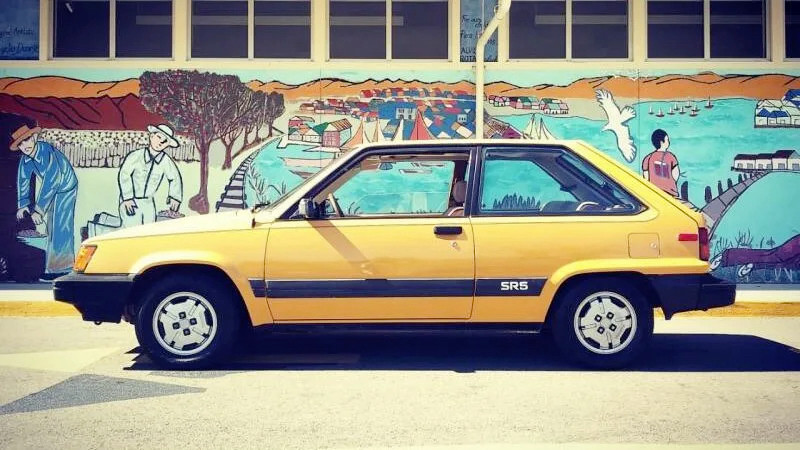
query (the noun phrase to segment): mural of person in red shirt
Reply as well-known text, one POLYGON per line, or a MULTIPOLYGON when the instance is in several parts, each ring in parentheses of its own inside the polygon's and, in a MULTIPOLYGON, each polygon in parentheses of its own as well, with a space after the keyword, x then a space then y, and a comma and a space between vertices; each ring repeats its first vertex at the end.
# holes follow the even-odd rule
POLYGON ((644 178, 651 182, 666 192, 678 198, 677 181, 680 175, 680 171, 676 155, 669 151, 670 141, 668 134, 663 129, 657 129, 652 133, 651 140, 654 147, 654 151, 645 156, 642 165, 643 174, 644 178))

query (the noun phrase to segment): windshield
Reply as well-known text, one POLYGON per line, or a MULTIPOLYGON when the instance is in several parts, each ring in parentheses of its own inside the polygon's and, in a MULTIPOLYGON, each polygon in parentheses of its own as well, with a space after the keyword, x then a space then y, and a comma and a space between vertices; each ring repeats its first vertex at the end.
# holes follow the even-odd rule
MULTIPOLYGON (((254 205, 251 210, 253 212, 257 212, 266 209, 270 209, 291 196, 305 186, 312 184, 318 179, 325 176, 333 170, 338 164, 334 162, 324 167, 284 193, 279 195, 278 197, 272 200, 254 205)), ((355 154, 360 148, 353 149, 347 154, 355 154)))

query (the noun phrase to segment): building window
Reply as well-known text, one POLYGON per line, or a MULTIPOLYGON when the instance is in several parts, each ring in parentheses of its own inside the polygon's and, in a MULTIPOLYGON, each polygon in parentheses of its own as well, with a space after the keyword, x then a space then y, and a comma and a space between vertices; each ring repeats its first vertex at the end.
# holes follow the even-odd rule
POLYGON ((766 0, 648 0, 648 58, 701 58, 740 59, 766 59, 766 0), (707 16, 704 11, 710 12, 707 16))
POLYGON ((329 55, 332 59, 448 59, 448 0, 391 0, 385 1, 329 0, 329 55), (387 54, 387 39, 392 39, 391 54, 387 54), (391 20, 387 21, 387 14, 391 10, 391 20))
POLYGON ((704 58, 704 0, 649 0, 647 4, 647 54, 649 58, 704 58))
POLYGON ((785 5, 785 54, 786 58, 800 58, 800 0, 786 0, 785 5))
POLYGON ((572 58, 628 58, 628 0, 597 1, 593 0, 573 0, 572 9, 572 58))
POLYGON ((539 0, 513 0, 509 16, 509 57, 513 59, 533 58, 548 59, 561 59, 566 58, 566 0, 545 1, 539 0))
POLYGON ((110 54, 110 0, 100 1, 87 1, 57 0, 55 4, 54 39, 53 56, 58 57, 85 57, 108 58, 110 54))
POLYGON ((448 59, 448 0, 431 1, 427 0, 392 0, 392 52, 391 59, 448 59))
POLYGON ((117 57, 134 57, 167 58, 172 56, 172 1, 146 0, 116 0, 116 20, 115 40, 117 57))
POLYGON ((192 0, 191 23, 191 56, 202 58, 248 58, 248 0, 192 0))
POLYGON ((629 10, 628 0, 523 0, 512 2, 509 26, 509 58, 514 59, 530 58, 543 59, 625 59, 629 57, 629 10), (572 42, 569 48, 567 42, 572 42))
POLYGON ((54 4, 53 57, 111 58, 118 57, 136 57, 167 58, 172 56, 172 0, 57 0, 54 4), (115 11, 115 17, 111 20, 111 11, 115 11), (115 39, 111 40, 112 32, 115 39))
POLYGON ((255 27, 254 50, 256 58, 295 58, 310 59, 311 37, 310 19, 311 15, 311 0, 255 0, 255 27))
POLYGON ((329 30, 330 34, 329 45, 330 58, 377 59, 386 59, 386 3, 382 1, 367 1, 331 0, 329 7, 329 30))
POLYGON ((191 57, 196 58, 268 58, 309 59, 311 52, 311 0, 192 0, 192 40, 191 57), (253 24, 249 21, 252 12, 253 24))
POLYGON ((766 58, 766 35, 765 31, 766 7, 764 0, 710 0, 710 58, 750 58, 761 59, 766 58))

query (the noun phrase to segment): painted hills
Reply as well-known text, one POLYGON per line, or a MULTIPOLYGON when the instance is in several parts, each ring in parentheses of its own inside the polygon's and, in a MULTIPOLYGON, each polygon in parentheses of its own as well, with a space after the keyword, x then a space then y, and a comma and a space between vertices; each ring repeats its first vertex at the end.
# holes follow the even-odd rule
MULTIPOLYGON (((0 79, 0 111, 22 114, 37 120, 42 126, 69 129, 96 129, 119 130, 144 129, 148 124, 164 122, 162 118, 146 110, 139 100, 139 80, 135 78, 104 82, 91 82, 56 76, 41 76, 28 78, 9 77, 0 79)), ((654 99, 725 98, 736 97, 757 99, 782 97, 788 89, 800 88, 800 77, 781 74, 747 75, 721 75, 711 72, 704 72, 696 75, 672 75, 639 77, 611 76, 583 78, 566 85, 542 84, 525 87, 502 82, 489 83, 486 87, 487 95, 529 96, 581 99, 594 99, 596 89, 609 89, 617 98, 638 99, 654 99)), ((426 82, 415 80, 370 79, 358 82, 332 78, 325 78, 295 85, 274 81, 251 80, 245 83, 253 90, 282 92, 288 101, 329 97, 357 96, 362 90, 381 89, 392 87, 443 89, 441 90, 475 92, 471 81, 447 82, 426 82)))

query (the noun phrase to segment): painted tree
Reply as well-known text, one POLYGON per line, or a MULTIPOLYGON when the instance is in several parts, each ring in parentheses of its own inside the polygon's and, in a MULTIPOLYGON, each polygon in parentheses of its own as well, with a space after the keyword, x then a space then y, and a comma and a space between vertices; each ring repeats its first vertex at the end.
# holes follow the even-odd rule
MULTIPOLYGON (((225 148, 225 156, 222 169, 227 169, 231 168, 233 154, 232 153, 233 146, 236 141, 247 129, 248 124, 256 120, 257 115, 260 111, 260 104, 255 92, 243 85, 241 85, 240 91, 237 95, 232 114, 229 115, 227 123, 223 124, 223 130, 220 138, 225 148)), ((246 141, 243 145, 247 145, 246 141)))
POLYGON ((256 136, 253 136, 251 141, 250 135, 251 137, 263 123, 263 118, 267 100, 267 96, 265 92, 259 91, 254 91, 252 95, 252 100, 255 107, 251 115, 246 118, 244 126, 244 141, 243 145, 246 146, 256 141, 256 136))
POLYGON ((265 123, 268 127, 268 137, 273 137, 273 127, 274 121, 284 113, 285 107, 283 94, 276 92, 270 92, 267 97, 266 106, 264 116, 265 123))
POLYGON ((220 139, 233 115, 243 86, 239 78, 235 76, 184 70, 169 70, 160 72, 144 72, 140 78, 140 97, 144 107, 167 120, 177 131, 190 137, 194 140, 200 159, 200 185, 198 193, 189 200, 189 208, 200 213, 207 213, 209 209, 208 194, 208 172, 210 144, 214 141, 220 139))

